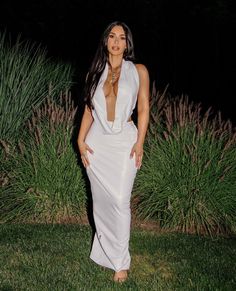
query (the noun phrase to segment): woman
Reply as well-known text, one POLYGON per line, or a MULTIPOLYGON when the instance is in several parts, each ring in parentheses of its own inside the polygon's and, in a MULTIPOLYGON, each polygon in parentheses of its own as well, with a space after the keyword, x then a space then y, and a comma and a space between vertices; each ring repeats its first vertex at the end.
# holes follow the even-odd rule
POLYGON ((78 137, 78 144, 82 161, 90 181, 93 203, 93 213, 96 230, 90 255, 93 261, 100 265, 115 270, 113 280, 117 282, 124 282, 127 278, 131 260, 129 250, 130 226, 131 217, 130 208, 130 197, 137 170, 141 168, 143 153, 143 145, 149 121, 149 75, 145 66, 141 64, 134 64, 134 51, 131 31, 125 23, 117 21, 108 25, 103 34, 92 64, 86 78, 84 93, 86 103, 78 137), (130 117, 137 102, 138 104, 138 129, 130 117))

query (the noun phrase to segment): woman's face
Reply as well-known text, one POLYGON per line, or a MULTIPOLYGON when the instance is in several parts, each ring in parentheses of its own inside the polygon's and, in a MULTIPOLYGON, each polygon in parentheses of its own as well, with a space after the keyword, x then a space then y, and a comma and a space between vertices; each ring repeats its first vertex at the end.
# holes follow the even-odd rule
POLYGON ((118 26, 118 25, 113 27, 108 36, 107 47, 109 53, 113 55, 118 55, 123 54, 125 49, 126 49, 126 37, 125 32, 122 26, 118 26))

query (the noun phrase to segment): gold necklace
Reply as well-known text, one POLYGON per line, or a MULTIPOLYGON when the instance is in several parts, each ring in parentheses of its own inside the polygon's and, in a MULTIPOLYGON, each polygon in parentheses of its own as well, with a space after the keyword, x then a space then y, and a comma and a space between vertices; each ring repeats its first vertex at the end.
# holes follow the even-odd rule
POLYGON ((116 79, 116 77, 117 77, 115 72, 112 72, 111 82, 112 86, 113 86, 116 79))
MULTIPOLYGON (((116 79, 120 72, 118 73, 114 71, 113 70, 111 66, 111 78, 110 82, 112 85, 113 86, 116 79)), ((122 65, 118 66, 117 70, 118 70, 122 67, 120 66, 122 65)))

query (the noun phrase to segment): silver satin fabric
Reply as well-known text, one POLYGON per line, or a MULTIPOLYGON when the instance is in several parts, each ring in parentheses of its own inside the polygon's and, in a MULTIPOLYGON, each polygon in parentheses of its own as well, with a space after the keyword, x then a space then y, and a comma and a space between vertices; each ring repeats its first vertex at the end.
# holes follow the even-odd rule
POLYGON ((94 120, 86 136, 85 142, 93 149, 94 153, 87 152, 90 165, 85 168, 90 181, 93 203, 93 214, 95 223, 96 231, 93 241, 90 257, 93 261, 102 266, 107 267, 116 271, 127 270, 130 268, 131 259, 129 249, 130 230, 131 220, 130 201, 132 189, 137 170, 135 163, 135 155, 130 159, 130 153, 133 146, 137 140, 138 130, 133 121, 127 122, 136 104, 139 83, 138 74, 135 66, 132 62, 123 60, 122 64, 120 77, 118 83, 118 91, 116 103, 115 117, 115 121, 107 121, 106 104, 105 96, 102 89, 108 73, 108 66, 107 62, 92 100, 95 108, 92 112, 94 120))

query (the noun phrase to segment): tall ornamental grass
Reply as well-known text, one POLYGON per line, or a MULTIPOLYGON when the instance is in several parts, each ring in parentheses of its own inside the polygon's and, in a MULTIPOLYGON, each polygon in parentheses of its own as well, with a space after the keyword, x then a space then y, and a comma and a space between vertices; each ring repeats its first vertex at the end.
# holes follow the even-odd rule
POLYGON ((72 72, 70 65, 66 64, 54 63, 46 57, 46 51, 32 43, 26 42, 21 42, 19 38, 18 38, 13 46, 10 41, 7 41, 6 33, 0 33, 0 139, 9 142, 15 142, 21 134, 25 121, 32 115, 32 110, 40 105, 47 95, 49 90, 51 98, 56 98, 61 90, 66 90, 71 86, 72 72))
POLYGON ((2 222, 12 221, 47 222, 60 222, 69 220, 84 215, 86 211, 86 195, 85 182, 82 176, 82 170, 77 164, 77 157, 73 149, 71 139, 73 128, 73 122, 75 114, 75 107, 67 94, 65 105, 57 104, 48 98, 41 107, 35 110, 32 118, 28 123, 28 130, 21 138, 14 150, 9 151, 7 144, 2 144, 3 148, 5 170, 2 176, 2 187, 0 201, 0 218, 2 222))
POLYGON ((187 97, 169 98, 166 91, 162 94, 156 92, 154 87, 151 104, 150 124, 144 148, 144 156, 142 169, 138 172, 134 187, 134 196, 137 203, 134 208, 138 216, 144 219, 156 219, 162 228, 188 232, 204 233, 211 234, 230 233, 236 231, 236 132, 230 120, 222 121, 220 110, 217 114, 212 114, 211 107, 203 114, 201 110, 201 104, 190 103, 187 97))

